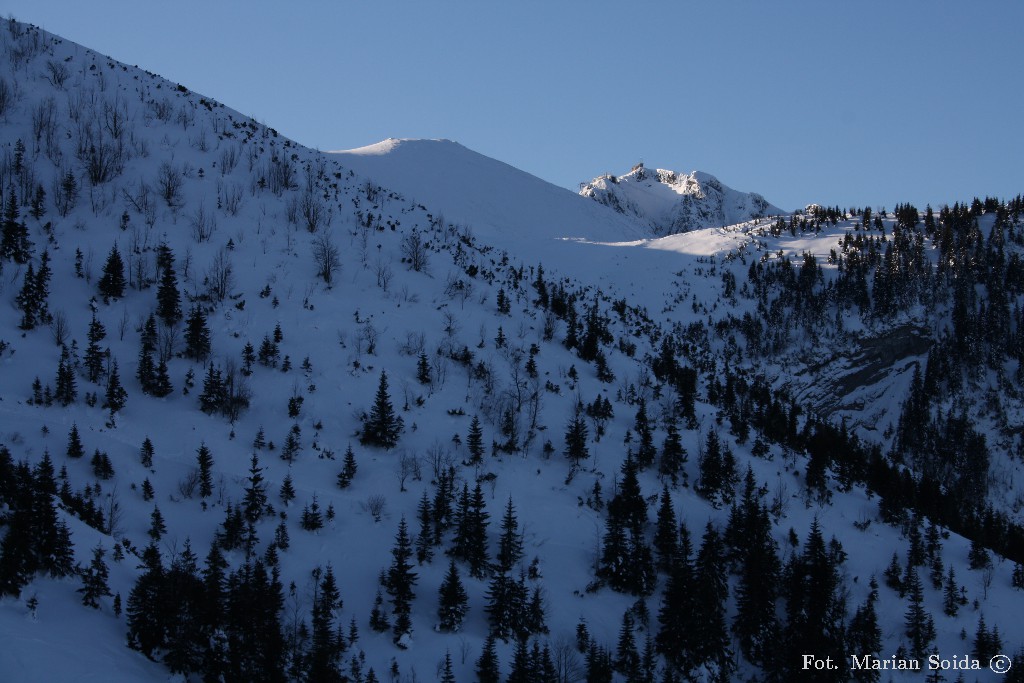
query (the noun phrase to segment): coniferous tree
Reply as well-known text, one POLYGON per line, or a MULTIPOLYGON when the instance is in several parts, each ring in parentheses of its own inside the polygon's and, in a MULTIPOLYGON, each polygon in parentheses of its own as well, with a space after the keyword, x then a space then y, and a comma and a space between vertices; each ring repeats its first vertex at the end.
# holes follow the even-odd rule
POLYGON ((201 498, 206 498, 212 495, 213 491, 212 486, 213 483, 212 478, 213 456, 208 447, 202 442, 197 452, 197 462, 199 473, 199 492, 201 498))
POLYGON ((127 392, 121 384, 119 376, 117 360, 114 358, 108 380, 104 407, 109 409, 111 416, 123 409, 127 401, 127 392))
POLYGON ((480 656, 477 660, 475 669, 478 683, 500 683, 500 678, 499 663, 496 651, 496 642, 493 634, 489 634, 486 640, 480 656))
POLYGON ((572 463, 574 468, 579 466, 581 462, 589 457, 589 452, 587 446, 587 427, 580 410, 577 410, 573 418, 567 426, 565 436, 565 445, 564 454, 572 463))
POLYGON ((417 517, 420 522, 420 528, 416 540, 416 555, 418 564, 428 563, 432 561, 433 555, 432 511, 429 499, 424 489, 417 511, 417 517))
POLYGON ((652 432, 646 410, 646 401, 642 396, 639 400, 639 406, 635 417, 634 430, 639 440, 638 450, 636 456, 637 461, 640 467, 645 468, 653 464, 657 452, 654 444, 652 432))
POLYGON ((623 614, 616 651, 615 664, 616 671, 628 676, 638 671, 640 667, 640 659, 635 640, 634 623, 631 612, 627 610, 623 614))
POLYGON ((677 533, 678 526, 674 509, 668 487, 664 486, 662 492, 657 517, 656 531, 654 539, 654 547, 657 553, 659 570, 669 573, 675 560, 678 548, 677 543, 677 533))
POLYGON ((202 362, 209 356, 211 349, 210 332, 208 328, 205 314, 200 306, 193 306, 186 322, 185 337, 185 357, 202 362))
POLYGON ((172 251, 166 243, 158 245, 157 258, 157 265, 160 272, 160 282, 157 294, 157 314, 167 326, 171 326, 181 320, 182 314, 180 303, 181 299, 174 267, 174 256, 172 251))
POLYGON ((703 665, 714 671, 719 679, 728 680, 732 664, 725 621, 725 602, 728 596, 727 574, 724 563, 724 550, 719 533, 709 521, 694 566, 694 591, 692 620, 695 632, 693 636, 693 655, 697 666, 703 665))
POLYGON ((337 478, 337 483, 339 487, 344 489, 349 487, 357 471, 357 465, 354 454, 352 450, 351 444, 349 444, 344 456, 342 469, 337 478))
POLYGON ((68 436, 68 444, 66 453, 69 458, 81 458, 84 454, 84 448, 77 428, 77 424, 73 423, 68 436))
POLYGON ((340 667, 344 644, 340 629, 336 628, 334 614, 343 606, 332 568, 329 564, 325 572, 317 568, 314 573, 314 578, 319 580, 313 599, 311 622, 311 642, 308 654, 308 666, 307 673, 309 681, 342 681, 340 667))
POLYGON ((296 495, 290 474, 287 474, 282 482, 280 489, 279 496, 283 504, 286 506, 296 497, 296 495))
POLYGON ((467 437, 467 448, 470 454, 469 464, 481 464, 484 452, 483 435, 478 416, 474 415, 472 419, 467 437))
POLYGON ((389 630, 390 625, 383 607, 383 596, 379 586, 371 612, 369 624, 372 630, 379 633, 389 630))
MULTIPOLYGON (((806 651, 823 653, 820 657, 832 657, 834 661, 841 661, 844 644, 845 599, 842 590, 838 567, 845 555, 835 538, 828 547, 823 538, 819 524, 815 518, 802 553, 794 554, 786 569, 784 577, 787 621, 780 661, 783 670, 798 675, 799 653, 806 651)), ((842 671, 822 671, 822 680, 835 681, 844 680, 842 671)))
POLYGON ((666 437, 663 445, 659 467, 660 476, 670 478, 674 486, 678 482, 679 474, 683 471, 683 467, 687 460, 687 455, 685 449, 682 445, 678 429, 673 421, 670 421, 666 432, 666 437))
POLYGON ((94 311, 88 333, 88 343, 84 357, 87 379, 95 384, 103 376, 106 354, 100 347, 98 343, 106 337, 105 327, 97 319, 94 311))
POLYGON ((151 514, 151 524, 148 534, 154 542, 159 542, 166 532, 166 525, 162 514, 157 506, 154 506, 153 512, 151 514))
POLYGON ((18 264, 24 264, 29 261, 31 254, 31 243, 28 238, 28 227, 24 221, 19 221, 20 213, 18 198, 13 184, 9 184, 3 212, 2 229, 2 237, 0 237, 0 258, 9 259, 18 264))
POLYGON ((247 520, 252 523, 258 522, 262 517, 265 511, 267 503, 266 484, 262 475, 263 469, 259 465, 258 455, 252 453, 248 482, 243 501, 244 512, 247 520))
POLYGON ((932 618, 925 609, 923 603, 923 588, 915 567, 910 567, 907 585, 907 590, 909 606, 905 616, 905 633, 908 638, 912 657, 923 658, 936 634, 932 618))
POLYGON ((417 380, 422 384, 426 385, 432 383, 429 360, 425 352, 421 351, 418 358, 417 365, 417 380))
POLYGON ((468 609, 468 598, 457 569, 454 558, 452 558, 447 572, 439 590, 439 605, 438 610, 439 626, 442 631, 458 631, 468 609))
POLYGON ((386 373, 382 371, 374 404, 369 415, 365 420, 360 438, 361 443, 388 449, 393 448, 397 443, 403 424, 402 418, 395 414, 388 392, 388 385, 386 373))
POLYGON ((62 347, 61 356, 58 365, 55 382, 55 388, 53 398, 63 406, 66 406, 75 401, 77 397, 77 382, 75 378, 75 373, 70 360, 70 356, 66 347, 62 347))
POLYGON ((499 540, 499 548, 496 557, 498 571, 505 573, 510 572, 523 556, 523 542, 511 497, 510 495, 501 525, 501 536, 499 540))
MULTIPOLYGON (((849 625, 847 635, 847 645, 848 651, 860 655, 871 655, 878 657, 882 646, 881 631, 878 624, 876 611, 874 605, 878 598, 877 583, 872 576, 871 583, 872 589, 864 603, 858 607, 849 625)), ((875 670, 867 668, 859 668, 851 672, 851 677, 859 683, 877 683, 881 674, 875 670)))
POLYGON ((155 450, 150 438, 147 435, 140 449, 140 460, 143 467, 150 468, 153 466, 153 458, 155 450))
POLYGON ((141 652, 151 659, 155 651, 164 646, 166 638, 165 627, 165 574, 160 553, 154 540, 144 551, 142 556, 144 571, 136 581, 128 597, 126 608, 128 627, 128 646, 141 652))
POLYGON ((417 582, 417 575, 412 570, 410 559, 412 555, 412 549, 404 516, 400 520, 399 528, 392 552, 393 561, 387 573, 386 584, 387 590, 392 599, 393 611, 395 616, 394 631, 395 639, 399 640, 404 636, 411 632, 411 622, 409 617, 412 600, 416 597, 413 589, 417 582))
POLYGON ((98 291, 105 301, 123 297, 126 284, 124 263, 115 243, 111 249, 103 269, 103 274, 98 283, 98 291))
POLYGON ((29 263, 24 278, 22 287, 15 300, 17 308, 23 312, 20 327, 24 330, 33 330, 39 321, 39 299, 36 287, 36 276, 33 264, 29 263))

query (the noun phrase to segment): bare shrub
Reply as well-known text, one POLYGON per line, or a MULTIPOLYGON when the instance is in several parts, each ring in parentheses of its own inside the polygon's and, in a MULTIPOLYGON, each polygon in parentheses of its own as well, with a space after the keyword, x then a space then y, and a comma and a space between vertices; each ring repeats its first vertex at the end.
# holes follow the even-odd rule
POLYGON ((340 253, 329 231, 324 231, 315 238, 312 243, 313 255, 317 270, 317 276, 323 279, 328 288, 332 287, 334 273, 340 268, 340 253))
POLYGON ((368 497, 364 504, 364 509, 371 514, 375 522, 380 522, 385 511, 387 500, 385 496, 381 494, 373 494, 368 497))

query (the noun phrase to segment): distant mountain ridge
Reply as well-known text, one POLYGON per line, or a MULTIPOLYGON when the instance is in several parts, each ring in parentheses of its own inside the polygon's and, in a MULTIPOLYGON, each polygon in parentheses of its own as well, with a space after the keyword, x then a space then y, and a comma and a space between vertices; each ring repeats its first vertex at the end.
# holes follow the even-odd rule
POLYGON ((618 213, 638 219, 657 235, 661 236, 705 228, 732 225, 758 218, 786 213, 782 209, 771 204, 761 194, 736 191, 711 175, 696 170, 686 175, 663 169, 649 170, 641 163, 633 167, 629 173, 620 176, 602 175, 582 185, 579 193, 613 209, 618 213))

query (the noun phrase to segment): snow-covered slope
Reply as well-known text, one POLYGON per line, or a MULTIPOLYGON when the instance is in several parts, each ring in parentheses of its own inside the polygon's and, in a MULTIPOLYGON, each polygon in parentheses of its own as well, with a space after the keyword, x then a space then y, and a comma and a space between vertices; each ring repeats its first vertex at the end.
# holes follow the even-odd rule
POLYGON ((597 241, 622 241, 648 236, 640 223, 630 217, 622 216, 586 201, 570 192, 502 162, 485 156, 450 140, 407 140, 389 139, 363 148, 333 153, 342 164, 411 200, 428 203, 432 209, 443 211, 446 221, 472 226, 475 233, 489 243, 504 247, 520 247, 564 238, 597 241))
POLYGON ((761 194, 736 191, 709 174, 697 171, 685 174, 659 169, 652 171, 640 163, 628 173, 620 176, 602 175, 583 185, 579 193, 624 215, 634 217, 644 223, 657 235, 668 235, 702 228, 727 226, 758 218, 786 213, 781 209, 772 205, 761 194))
MULTIPOLYGON (((583 619, 596 645, 615 651, 625 610, 651 617, 629 634, 640 642, 657 631, 666 571, 646 597, 614 591, 595 577, 621 464, 639 446, 638 413, 645 404, 652 447, 660 452, 674 426, 689 457, 674 483, 653 464, 638 474, 639 497, 652 503, 663 489, 696 544, 706 523, 726 529, 730 507, 697 491, 701 457, 712 432, 735 457, 739 476, 749 467, 763 504, 771 509, 770 542, 784 563, 795 556, 815 521, 847 550, 841 571, 849 619, 893 554, 906 558, 907 528, 879 522, 879 497, 859 479, 842 483, 827 463, 819 468, 823 490, 809 484, 811 463, 799 440, 823 385, 863 366, 852 351, 835 363, 833 354, 888 331, 891 320, 867 320, 856 309, 827 310, 831 326, 796 318, 773 299, 790 287, 772 286, 786 261, 813 252, 823 264, 818 290, 837 276, 828 254, 869 232, 854 215, 825 226, 753 221, 654 240, 639 221, 449 142, 392 141, 344 154, 320 154, 198 93, 13 21, 0 29, 0 77, 15 95, 0 119, 0 191, 32 243, 26 259, 4 258, 0 313, 0 445, 33 468, 51 458, 59 494, 43 491, 70 527, 75 562, 88 567, 93 547, 105 548, 111 593, 93 610, 81 605, 81 576, 32 574, 20 591, 0 597, 0 680, 167 680, 172 674, 125 645, 129 596, 141 574, 142 550, 154 540, 165 567, 182 560, 186 540, 200 559, 216 544, 232 573, 260 558, 280 573, 284 606, 278 612, 296 680, 305 678, 318 575, 331 566, 344 603, 318 616, 345 634, 341 668, 353 681, 373 667, 377 680, 432 680, 449 652, 457 681, 471 681, 492 622, 486 609, 492 575, 473 579, 458 561, 470 608, 459 632, 437 632, 439 590, 456 536, 451 514, 421 523, 420 500, 435 501, 443 475, 455 472, 449 496, 480 484, 490 521, 484 541, 495 558, 504 504, 514 502, 525 555, 511 573, 544 598, 547 632, 532 637, 563 657, 567 680, 582 680, 585 656, 575 648, 576 625, 583 619), (380 572, 391 564, 396 529, 403 518, 416 540, 439 536, 433 559, 419 562, 406 649, 369 627, 380 572), (163 286, 160 244, 171 251, 183 313, 203 312, 212 348, 200 357, 186 353, 185 321, 159 322, 152 352, 166 362, 171 393, 147 395, 139 378, 147 327, 163 286), (405 424, 393 449, 361 444, 359 436, 385 371, 392 405, 405 424), (254 452, 268 499, 238 544, 227 541, 231 518, 250 488, 254 452), (216 371, 248 395, 248 407, 232 414, 199 403, 216 371), (117 296, 100 294, 101 269, 114 248, 124 258, 127 287, 117 296), (85 361, 92 318, 105 327, 100 373, 90 380, 85 361), (566 425, 583 418, 587 457, 570 464, 566 425), (59 366, 71 366, 78 391, 65 404, 52 398, 59 366), (103 407, 115 361, 129 398, 123 408, 103 407), (792 417, 772 437, 746 423, 785 411, 792 417), (46 294, 33 287, 29 267, 42 268, 45 249, 52 275, 46 294), (474 464, 468 445, 473 417, 479 415, 484 455, 474 464), (695 380, 689 389, 669 378, 665 353, 695 380), (199 450, 211 451, 209 492, 199 489, 199 450), (349 445, 359 468, 344 487, 337 481, 349 445), (68 454, 71 426, 79 432, 86 458, 68 454), (300 523, 314 505, 324 513, 320 529, 300 523), (48 314, 29 321, 25 315, 43 296, 48 314), (778 321, 762 327, 760 309, 778 309, 778 321), (82 513, 86 502, 105 513, 102 524, 82 513), (158 507, 166 524, 161 534, 151 522, 158 507), (769 388, 791 386, 792 402, 769 388), (260 360, 247 360, 247 343, 260 350, 260 360), (694 414, 679 416, 687 392, 694 414), (332 253, 333 270, 323 273, 324 253, 332 253), (589 410, 600 397, 610 413, 589 410), (296 498, 279 495, 288 480, 296 498)), ((938 554, 976 606, 945 616, 942 590, 925 585, 923 603, 936 618, 934 646, 945 656, 967 654, 979 615, 999 627, 1010 654, 1024 638, 1012 562, 996 557, 988 572, 967 567, 968 538, 943 528, 938 554)), ((884 585, 877 607, 883 657, 905 646, 906 600, 884 585)), ((865 379, 886 390, 878 430, 896 418, 909 378, 902 353, 885 380, 865 379)), ((501 676, 510 675, 516 643, 498 642, 501 676)), ((735 575, 721 615, 730 624, 738 617, 735 575)), ((734 652, 737 680, 758 677, 758 667, 734 652)), ((653 508, 638 533, 641 546, 654 538, 653 508)), ((1000 454, 1005 479, 1019 478, 1019 464, 1000 454)), ((0 538, 14 522, 0 503, 0 538)), ((869 234, 894 236, 893 217, 869 234)), ((216 661, 217 630, 203 646, 216 661)), ((172 662, 159 647, 151 656, 172 662)))

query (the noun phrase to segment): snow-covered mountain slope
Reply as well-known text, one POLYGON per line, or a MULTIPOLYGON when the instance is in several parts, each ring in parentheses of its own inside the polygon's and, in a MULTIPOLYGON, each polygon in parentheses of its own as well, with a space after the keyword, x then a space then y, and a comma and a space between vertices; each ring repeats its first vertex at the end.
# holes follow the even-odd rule
POLYGON ((759 194, 736 191, 709 174, 697 171, 685 174, 659 169, 651 171, 641 163, 633 167, 630 172, 620 176, 602 175, 582 185, 579 194, 611 208, 621 214, 636 218, 656 234, 662 236, 704 228, 728 226, 759 218, 787 213, 769 202, 759 194))
POLYGON ((512 248, 534 245, 543 246, 557 239, 578 239, 594 241, 624 241, 649 236, 639 222, 583 200, 575 194, 497 160, 484 156, 450 140, 407 140, 389 139, 363 148, 333 153, 342 164, 363 176, 418 202, 428 202, 432 209, 443 211, 445 221, 469 226, 489 244, 512 248))
MULTIPOLYGON (((870 476, 840 458, 855 447, 818 421, 818 395, 864 365, 857 346, 912 321, 929 330, 945 326, 946 304, 914 304, 884 318, 827 286, 844 281, 855 255, 905 246, 890 215, 873 227, 850 213, 825 226, 795 215, 791 224, 760 220, 649 240, 635 220, 450 143, 390 143, 361 154, 321 154, 188 89, 20 23, 0 25, 0 100, 0 189, 4 199, 0 329, 0 444, 20 469, 0 459, 0 556, 11 559, 33 513, 51 509, 70 531, 77 571, 18 575, 16 563, 0 561, 0 662, 0 680, 242 680, 217 668, 253 650, 248 596, 257 563, 272 569, 265 606, 281 630, 266 643, 283 652, 279 680, 326 680, 311 673, 327 637, 334 672, 354 680, 430 680, 450 656, 454 681, 472 681, 489 632, 508 623, 489 609, 498 577, 514 579, 539 600, 547 631, 533 626, 529 644, 555 652, 567 681, 583 680, 587 659, 615 658, 623 630, 641 647, 659 631, 659 616, 692 612, 665 598, 669 572, 652 569, 640 594, 611 589, 608 574, 643 557, 604 550, 615 538, 610 499, 624 489, 626 453, 653 452, 629 504, 647 503, 630 531, 632 550, 650 550, 659 529, 686 528, 696 550, 707 523, 724 534, 736 522, 727 500, 741 498, 747 469, 773 554, 799 572, 812 527, 823 530, 845 605, 836 605, 837 633, 851 621, 894 556, 903 567, 926 508, 938 519, 922 579, 941 564, 967 599, 946 615, 943 589, 926 579, 920 602, 935 619, 931 647, 947 657, 970 654, 980 615, 999 631, 1010 655, 1024 640, 1014 562, 993 554, 991 565, 970 568, 968 535, 1004 549, 1006 538, 965 524, 975 507, 955 508, 947 488, 906 500, 914 476, 873 461, 870 476), (469 609, 458 631, 437 631, 440 588, 456 549, 460 492, 478 487, 487 516, 482 540, 492 564, 471 577, 469 560, 456 559, 469 609), (400 634, 387 577, 401 520, 421 550, 407 630, 400 634), (386 372, 391 409, 403 422, 390 449, 363 438, 386 372), (124 645, 142 615, 182 605, 147 656, 124 645), (512 500, 524 553, 509 571, 497 565, 503 509, 512 500), (95 610, 81 604, 94 547, 104 549, 111 595, 98 595, 95 610), (740 482, 728 478, 713 492, 708 443, 732 455, 740 482), (227 564, 197 598, 176 588, 192 586, 216 548, 227 564), (115 294, 104 272, 115 251, 123 260, 125 287, 115 294), (330 567, 342 601, 325 609, 320 580, 330 567), (170 392, 154 391, 146 361, 165 363, 170 392), (674 472, 662 471, 674 432, 687 456, 674 472), (664 490, 676 522, 655 525, 654 505, 664 490), (164 314, 169 295, 178 295, 184 319, 205 319, 205 326, 164 314), (370 628, 378 588, 387 629, 370 628), (155 603, 129 601, 140 584, 159 595, 155 603), (586 654, 576 644, 581 621, 593 642, 586 654), (346 474, 343 455, 351 447, 358 468, 346 474), (122 406, 112 378, 116 367, 127 398, 122 406), (167 570, 182 584, 153 580, 167 570), (85 452, 71 448, 73 427, 85 452), (208 602, 224 609, 187 611, 208 602)), ((1011 384, 1017 361, 999 356, 968 380, 973 393, 946 397, 936 388, 931 414, 945 415, 955 402, 998 445, 996 514, 1009 511, 1020 466, 1009 454, 1021 422, 1011 384)), ((898 419, 909 381, 906 359, 927 360, 913 345, 878 363, 865 381, 885 389, 876 433, 898 419)), ((875 607, 883 658, 907 648, 907 593, 883 584, 875 607)), ((716 614, 730 626, 740 621, 740 575, 722 568, 728 590, 716 614)), ((723 634, 734 679, 753 679, 764 672, 723 634)), ((518 645, 514 636, 495 645, 502 680, 511 675, 518 645)), ((978 209, 985 244, 1021 228, 1017 219, 1002 227, 978 209)), ((773 643, 787 638, 787 599, 775 595, 773 643)), ((723 660, 707 661, 691 673, 706 680, 723 660)), ((933 266, 942 247, 921 235, 933 266)), ((664 654, 653 654, 656 681, 668 666, 664 654)), ((802 585, 776 575, 773 587, 802 585)), ((1021 297, 1009 277, 1006 297, 1021 297)))

